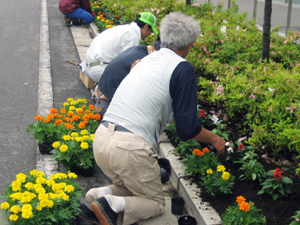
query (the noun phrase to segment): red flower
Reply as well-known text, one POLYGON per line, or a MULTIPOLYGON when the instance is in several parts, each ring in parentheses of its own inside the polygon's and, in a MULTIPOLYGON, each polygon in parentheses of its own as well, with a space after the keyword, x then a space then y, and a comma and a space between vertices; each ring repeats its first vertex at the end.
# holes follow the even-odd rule
POLYGON ((200 117, 204 118, 205 116, 206 115, 204 110, 202 108, 201 112, 200 117))
POLYGON ((117 20, 119 20, 119 18, 117 17, 114 18, 117 20))
POLYGON ((274 170, 274 175, 273 173, 275 180, 279 180, 277 181, 281 182, 282 176, 281 172, 279 168, 276 168, 276 170, 274 170))
POLYGON ((243 144, 240 144, 239 148, 237 149, 243 151, 244 149, 243 148, 243 144))

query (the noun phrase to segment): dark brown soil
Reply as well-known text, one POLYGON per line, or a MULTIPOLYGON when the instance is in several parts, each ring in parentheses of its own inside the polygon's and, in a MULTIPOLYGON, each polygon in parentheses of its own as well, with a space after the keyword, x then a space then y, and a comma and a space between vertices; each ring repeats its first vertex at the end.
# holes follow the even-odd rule
MULTIPOLYGON (((257 195, 257 192, 261 190, 262 188, 258 181, 243 181, 238 178, 241 174, 238 170, 241 164, 234 164, 231 162, 226 161, 226 155, 224 154, 219 156, 219 160, 231 173, 231 174, 235 176, 235 184, 233 189, 233 193, 225 196, 221 198, 213 198, 205 194, 205 193, 201 196, 205 202, 209 202, 212 207, 221 215, 226 209, 230 205, 234 204, 237 196, 242 196, 246 198, 246 201, 251 201, 255 203, 256 208, 261 209, 261 213, 266 217, 267 223, 269 225, 289 225, 293 220, 289 218, 294 215, 295 211, 299 210, 300 194, 300 181, 298 176, 293 177, 287 173, 282 175, 289 176, 293 181, 293 185, 290 186, 293 193, 286 198, 280 198, 275 201, 273 201, 272 197, 266 194, 261 195, 257 195)), ((265 167, 266 171, 273 170, 278 166, 263 159, 259 160, 265 167)))
MULTIPOLYGON (((279 198, 275 201, 273 201, 272 197, 266 194, 260 195, 256 195, 262 188, 258 180, 254 181, 248 181, 240 180, 239 177, 242 174, 239 170, 241 164, 233 163, 230 161, 226 161, 227 152, 223 154, 218 156, 219 162, 227 168, 225 169, 235 176, 235 184, 233 189, 233 193, 220 197, 214 198, 205 193, 203 186, 202 189, 202 193, 200 197, 206 202, 207 202, 218 212, 220 216, 224 213, 227 207, 234 204, 237 196, 242 196, 246 198, 246 201, 251 201, 255 203, 256 208, 261 209, 261 213, 266 217, 267 225, 288 225, 294 220, 289 218, 294 215, 296 210, 300 210, 299 206, 300 198, 300 180, 298 176, 293 176, 294 172, 287 170, 281 174, 284 176, 287 176, 291 178, 293 182, 291 186, 292 193, 286 198, 279 198)), ((270 160, 266 160, 262 158, 258 161, 264 165, 266 171, 273 170, 281 165, 276 164, 270 160)), ((199 184, 199 180, 195 178, 193 182, 199 184)), ((171 141, 174 146, 178 146, 172 140, 171 141)), ((172 138, 168 135, 170 139, 172 138)), ((201 185, 198 187, 201 188, 201 185)))

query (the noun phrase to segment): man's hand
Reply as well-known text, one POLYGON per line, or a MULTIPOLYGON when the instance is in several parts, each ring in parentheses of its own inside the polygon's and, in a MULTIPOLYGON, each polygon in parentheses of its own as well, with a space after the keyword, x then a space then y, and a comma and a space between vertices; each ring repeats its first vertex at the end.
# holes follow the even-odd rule
POLYGON ((217 152, 217 154, 221 154, 224 153, 225 149, 226 140, 225 142, 225 140, 218 136, 217 135, 214 141, 209 144, 213 145, 216 148, 217 152))

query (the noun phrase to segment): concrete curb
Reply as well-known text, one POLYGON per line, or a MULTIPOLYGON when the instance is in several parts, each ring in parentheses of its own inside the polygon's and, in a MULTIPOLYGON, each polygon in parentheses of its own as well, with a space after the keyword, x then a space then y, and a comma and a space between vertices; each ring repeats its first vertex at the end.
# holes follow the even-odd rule
POLYGON ((184 198, 185 202, 185 208, 189 215, 193 216, 196 220, 198 225, 217 225, 221 224, 221 219, 217 212, 206 202, 203 202, 200 196, 202 190, 198 188, 195 183, 191 183, 191 179, 188 179, 188 176, 185 176, 185 168, 180 160, 180 156, 174 152, 174 147, 170 142, 166 134, 164 132, 160 137, 158 152, 159 158, 166 158, 170 161, 171 167, 170 181, 172 185, 179 195, 184 198))

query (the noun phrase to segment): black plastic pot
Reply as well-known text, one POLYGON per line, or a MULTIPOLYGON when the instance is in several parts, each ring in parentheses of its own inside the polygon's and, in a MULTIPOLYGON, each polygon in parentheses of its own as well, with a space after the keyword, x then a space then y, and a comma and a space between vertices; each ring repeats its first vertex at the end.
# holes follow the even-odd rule
POLYGON ((178 225, 197 225, 197 222, 195 218, 187 214, 184 214, 180 216, 178 220, 178 225))
POLYGON ((171 198, 171 210, 172 214, 177 215, 182 215, 185 203, 184 199, 182 197, 178 196, 171 198))

